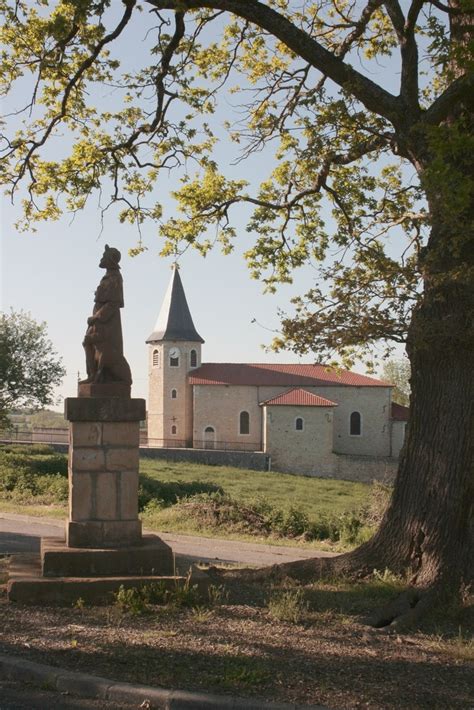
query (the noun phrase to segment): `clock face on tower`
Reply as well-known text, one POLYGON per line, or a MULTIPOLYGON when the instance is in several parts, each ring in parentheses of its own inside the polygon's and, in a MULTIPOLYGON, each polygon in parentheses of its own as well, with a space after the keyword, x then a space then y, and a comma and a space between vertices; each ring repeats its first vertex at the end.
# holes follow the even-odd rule
POLYGON ((169 354, 170 358, 174 359, 179 358, 180 354, 180 352, 179 348, 175 347, 172 347, 169 352, 169 354))

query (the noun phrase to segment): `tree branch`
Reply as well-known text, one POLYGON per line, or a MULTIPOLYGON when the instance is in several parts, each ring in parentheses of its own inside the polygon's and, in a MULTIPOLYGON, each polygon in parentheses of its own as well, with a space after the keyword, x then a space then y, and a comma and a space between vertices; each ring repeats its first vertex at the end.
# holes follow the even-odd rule
POLYGON ((474 75, 472 74, 462 76, 455 80, 433 103, 424 115, 423 122, 432 125, 438 125, 449 116, 455 106, 464 98, 468 99, 471 98, 474 90, 474 75))
POLYGON ((251 22, 280 40, 297 55, 327 76, 339 86, 349 92, 368 109, 394 123, 398 123, 402 117, 402 108, 397 98, 382 88, 326 49, 304 31, 295 26, 290 20, 258 0, 146 0, 159 10, 168 10, 183 11, 204 8, 217 9, 227 11, 251 22))
POLYGON ((462 8, 455 7, 451 7, 438 0, 430 0, 430 4, 434 5, 438 9, 452 16, 464 14, 473 14, 474 10, 469 10, 466 6, 466 9, 462 8))
POLYGON ((384 4, 396 33, 399 42, 402 64, 400 90, 400 96, 411 110, 419 113, 420 110, 418 98, 418 51, 414 33, 416 19, 423 3, 423 0, 414 0, 409 10, 410 22, 406 20, 398 0, 384 0, 384 4))
POLYGON ((123 15, 115 29, 111 32, 103 37, 97 44, 88 57, 82 62, 77 70, 66 86, 61 103, 61 107, 59 113, 55 115, 48 125, 41 138, 32 142, 19 170, 12 191, 21 180, 27 170, 30 170, 31 164, 31 159, 36 150, 45 144, 52 132, 55 126, 66 116, 69 98, 72 91, 80 81, 86 72, 93 64, 105 46, 116 39, 122 32, 130 20, 134 8, 136 4, 136 0, 124 0, 125 10, 123 15))
POLYGON ((143 133, 152 134, 156 131, 166 111, 165 99, 166 93, 164 80, 168 73, 170 68, 172 58, 182 39, 185 32, 184 13, 180 12, 175 12, 175 31, 169 42, 163 52, 160 68, 154 80, 156 88, 157 100, 157 104, 154 117, 152 123, 148 126, 140 126, 131 134, 127 140, 120 144, 114 145, 113 152, 117 152, 123 149, 131 149, 138 137, 143 133))
POLYGON ((355 26, 351 33, 346 37, 336 50, 335 54, 342 59, 343 59, 355 41, 356 41, 361 37, 367 26, 375 10, 383 4, 383 0, 369 0, 366 6, 362 12, 359 19, 355 24, 355 26))
POLYGON ((231 198, 217 204, 213 202, 203 209, 207 216, 217 216, 228 211, 231 206, 243 202, 257 206, 281 212, 289 212, 300 204, 305 197, 317 194, 323 189, 327 189, 326 182, 330 174, 331 166, 336 165, 342 166, 347 165, 376 150, 380 149, 389 142, 391 135, 385 134, 361 142, 346 153, 330 153, 323 159, 321 167, 315 180, 311 186, 298 192, 290 200, 288 191, 284 201, 274 202, 244 195, 231 198))

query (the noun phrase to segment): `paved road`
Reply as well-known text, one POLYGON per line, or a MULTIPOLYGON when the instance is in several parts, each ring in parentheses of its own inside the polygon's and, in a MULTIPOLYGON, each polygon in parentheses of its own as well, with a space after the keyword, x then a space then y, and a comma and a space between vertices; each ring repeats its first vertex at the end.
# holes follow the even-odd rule
MULTIPOLYGON (((290 547, 222 540, 170 533, 159 533, 161 538, 170 545, 176 554, 177 566, 199 561, 214 563, 239 563, 247 565, 263 566, 287 562, 299 559, 321 556, 331 556, 333 553, 290 547)), ((64 523, 53 519, 37 518, 0 512, 0 554, 39 551, 40 537, 64 537, 64 523)))

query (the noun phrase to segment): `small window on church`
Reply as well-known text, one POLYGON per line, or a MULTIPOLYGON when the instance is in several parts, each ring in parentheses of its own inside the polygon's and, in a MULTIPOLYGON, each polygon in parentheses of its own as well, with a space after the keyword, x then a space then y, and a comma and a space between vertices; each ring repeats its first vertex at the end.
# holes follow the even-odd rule
POLYGON ((172 389, 171 392, 171 397, 172 399, 176 399, 177 397, 177 391, 176 389, 172 389))
POLYGON ((350 436, 361 436, 361 415, 358 411, 353 411, 350 416, 350 436))
POLYGON ((192 349, 190 353, 190 366, 192 367, 196 367, 197 365, 197 354, 196 350, 192 349))
POLYGON ((160 362, 160 355, 159 351, 155 349, 153 352, 152 359, 152 363, 153 367, 155 367, 159 366, 160 362))
POLYGON ((295 421, 295 427, 296 431, 303 431, 304 427, 304 422, 303 418, 299 417, 297 417, 295 421))
POLYGON ((250 426, 250 420, 249 413, 246 411, 242 411, 240 414, 239 429, 239 433, 242 435, 247 435, 249 434, 250 426))
POLYGON ((177 429, 176 425, 172 425, 171 430, 172 435, 176 435, 177 431, 177 429))

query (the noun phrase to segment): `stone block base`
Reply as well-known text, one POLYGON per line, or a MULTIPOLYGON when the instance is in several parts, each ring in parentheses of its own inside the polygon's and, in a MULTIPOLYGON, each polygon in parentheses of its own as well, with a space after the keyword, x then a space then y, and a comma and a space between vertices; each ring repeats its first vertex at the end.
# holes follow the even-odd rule
MULTIPOLYGON (((170 589, 175 589, 176 585, 185 584, 187 578, 179 576, 163 576, 151 575, 79 578, 75 577, 64 577, 58 578, 41 576, 41 564, 39 555, 20 555, 12 557, 9 569, 9 579, 7 585, 7 594, 9 601, 31 605, 51 605, 70 606, 81 599, 88 604, 109 604, 114 602, 114 596, 122 585, 125 588, 138 588, 155 583, 159 583, 170 589)), ((206 573, 194 567, 191 573, 191 584, 196 585, 200 593, 206 594, 209 584, 209 579, 206 573)))
POLYGON ((69 521, 66 528, 67 546, 74 548, 78 547, 95 549, 110 548, 118 548, 139 545, 141 540, 141 520, 136 520, 122 521, 118 520, 106 521, 93 521, 89 520, 83 522, 69 521))
POLYGON ((65 406, 65 417, 68 421, 75 422, 109 422, 140 421, 146 419, 146 405, 145 400, 136 398, 130 399, 123 397, 110 397, 104 396, 86 397, 82 396, 77 398, 67 398, 64 400, 65 406))
POLYGON ((174 575, 174 557, 171 547, 162 541, 157 535, 146 535, 141 539, 141 544, 122 548, 108 549, 91 549, 67 547, 65 542, 59 539, 51 538, 43 538, 41 542, 41 568, 43 577, 90 577, 136 575, 174 575))

